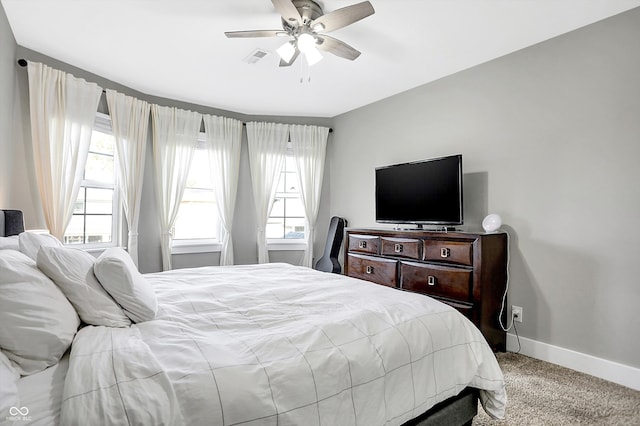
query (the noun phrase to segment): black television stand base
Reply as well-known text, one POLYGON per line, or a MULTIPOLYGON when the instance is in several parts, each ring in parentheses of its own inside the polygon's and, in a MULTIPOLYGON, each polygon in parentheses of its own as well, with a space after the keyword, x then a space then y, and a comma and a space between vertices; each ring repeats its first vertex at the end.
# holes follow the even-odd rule
POLYGON ((447 232, 454 232, 458 230, 454 227, 450 226, 444 226, 436 230, 436 231, 447 232))
POLYGON ((444 226, 432 229, 425 229, 423 225, 424 224, 416 224, 416 228, 410 228, 404 227, 400 225, 397 226, 393 229, 400 231, 422 230, 426 230, 434 232, 454 232, 458 230, 454 227, 452 226, 444 226))

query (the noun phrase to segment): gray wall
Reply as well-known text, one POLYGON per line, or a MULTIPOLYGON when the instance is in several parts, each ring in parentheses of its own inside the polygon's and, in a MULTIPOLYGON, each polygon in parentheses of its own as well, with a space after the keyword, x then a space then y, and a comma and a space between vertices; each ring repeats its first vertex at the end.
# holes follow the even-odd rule
POLYGON ((509 303, 524 307, 524 321, 518 328, 520 336, 640 368, 639 316, 640 282, 635 266, 640 258, 640 229, 637 224, 640 200, 640 8, 631 11, 337 117, 331 162, 330 213, 347 217, 351 226, 374 226, 374 168, 378 166, 461 153, 465 173, 466 229, 479 228, 483 216, 491 211, 500 214, 511 237, 511 274, 509 303))
MULTIPOLYGON (((14 97, 14 90, 16 74, 16 67, 14 59, 16 45, 15 40, 7 19, 4 9, 0 5, 0 182, 7 182, 11 180, 13 153, 12 132, 14 97)), ((6 185, 0 185, 0 205, 4 208, 10 208, 10 193, 6 185)))

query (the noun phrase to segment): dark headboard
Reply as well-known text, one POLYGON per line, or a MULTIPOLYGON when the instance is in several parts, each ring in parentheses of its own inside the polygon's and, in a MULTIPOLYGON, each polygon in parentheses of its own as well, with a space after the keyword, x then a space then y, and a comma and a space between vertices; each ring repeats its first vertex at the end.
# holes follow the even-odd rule
POLYGON ((0 210, 0 215, 4 217, 0 217, 0 225, 3 225, 3 229, 0 229, 0 236, 10 236, 19 234, 24 231, 24 227, 23 212, 20 210, 0 210))

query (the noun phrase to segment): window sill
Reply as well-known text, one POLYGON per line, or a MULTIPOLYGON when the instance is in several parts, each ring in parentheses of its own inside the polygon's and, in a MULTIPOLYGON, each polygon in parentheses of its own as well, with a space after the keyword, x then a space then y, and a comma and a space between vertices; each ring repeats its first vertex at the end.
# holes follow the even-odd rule
POLYGON ((299 239, 267 239, 267 249, 270 251, 302 251, 306 250, 307 246, 306 241, 299 239))
MULTIPOLYGON (((107 249, 116 247, 120 247, 116 244, 64 244, 64 247, 78 249, 95 255, 99 255, 107 249)), ((123 247, 125 250, 127 249, 123 247)))
POLYGON ((216 240, 212 239, 194 239, 192 240, 173 240, 172 245, 172 254, 184 254, 199 253, 220 252, 222 248, 222 244, 216 240))

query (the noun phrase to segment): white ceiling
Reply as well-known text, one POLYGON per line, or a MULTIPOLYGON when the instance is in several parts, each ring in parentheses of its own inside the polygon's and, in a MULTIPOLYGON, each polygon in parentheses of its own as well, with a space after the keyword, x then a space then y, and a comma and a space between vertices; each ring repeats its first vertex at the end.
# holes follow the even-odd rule
MULTIPOLYGON (((255 29, 280 29, 280 18, 269 0, 1 0, 18 44, 144 93, 251 115, 281 115, 331 117, 501 56, 638 6, 640 0, 370 0, 376 11, 374 15, 330 34, 361 51, 362 55, 352 62, 327 53, 322 61, 310 69, 311 82, 300 83, 300 78, 306 75, 299 60, 290 68, 279 68, 276 50, 283 42, 283 38, 227 39, 222 32, 255 29), (271 53, 254 65, 242 60, 258 48, 271 53)), ((326 13, 362 0, 326 0, 321 2, 326 13)))

